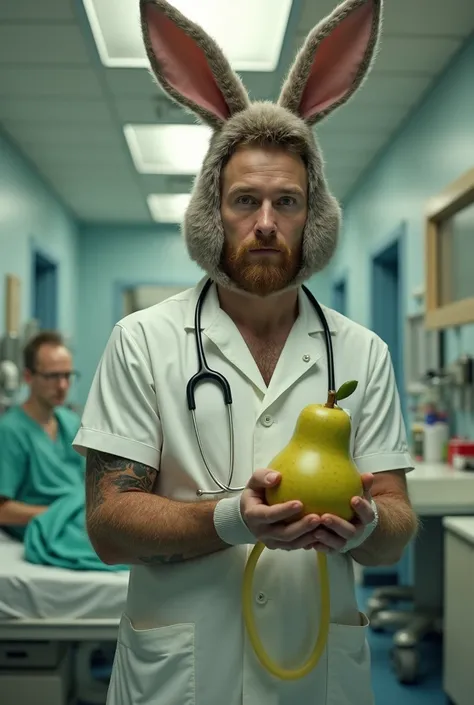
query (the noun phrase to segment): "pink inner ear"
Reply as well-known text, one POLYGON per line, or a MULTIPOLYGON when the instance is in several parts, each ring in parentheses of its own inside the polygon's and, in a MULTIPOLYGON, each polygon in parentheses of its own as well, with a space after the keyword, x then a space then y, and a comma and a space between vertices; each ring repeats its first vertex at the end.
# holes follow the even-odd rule
POLYGON ((155 6, 147 5, 146 12, 149 35, 152 48, 159 66, 164 77, 175 90, 194 104, 203 108, 225 121, 230 115, 230 111, 210 69, 205 55, 201 48, 179 27, 155 6))
POLYGON ((299 111, 301 116, 306 119, 323 111, 332 104, 340 100, 344 95, 350 91, 355 77, 363 60, 371 36, 373 17, 373 2, 368 2, 354 11, 333 30, 331 34, 322 41, 316 52, 308 80, 301 101, 299 111))

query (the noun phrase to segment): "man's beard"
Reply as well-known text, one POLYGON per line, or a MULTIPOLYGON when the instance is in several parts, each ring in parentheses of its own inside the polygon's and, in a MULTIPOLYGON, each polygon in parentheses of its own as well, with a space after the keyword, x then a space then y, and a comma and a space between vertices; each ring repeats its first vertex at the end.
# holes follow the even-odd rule
POLYGON ((238 287, 251 294, 259 296, 267 296, 282 290, 292 282, 299 270, 301 259, 301 250, 293 251, 284 243, 272 244, 265 244, 255 238, 252 242, 243 244, 235 250, 231 250, 226 243, 224 249, 222 263, 223 268, 227 274, 238 287), (252 255, 249 255, 250 250, 262 249, 266 247, 279 250, 278 255, 264 255, 260 258, 255 256, 256 261, 252 261, 252 255))

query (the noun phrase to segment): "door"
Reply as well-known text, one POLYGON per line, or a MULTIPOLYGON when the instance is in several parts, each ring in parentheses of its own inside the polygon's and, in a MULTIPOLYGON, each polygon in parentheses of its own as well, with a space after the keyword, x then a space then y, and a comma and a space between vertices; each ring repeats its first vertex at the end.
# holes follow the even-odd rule
POLYGON ((39 328, 53 330, 57 329, 58 322, 57 320, 58 280, 58 268, 57 263, 44 254, 36 250, 33 252, 32 301, 32 317, 37 320, 39 328))
POLYGON ((406 420, 403 364, 403 327, 401 273, 401 243, 399 237, 372 258, 372 329, 387 343, 391 356, 404 417, 406 420))

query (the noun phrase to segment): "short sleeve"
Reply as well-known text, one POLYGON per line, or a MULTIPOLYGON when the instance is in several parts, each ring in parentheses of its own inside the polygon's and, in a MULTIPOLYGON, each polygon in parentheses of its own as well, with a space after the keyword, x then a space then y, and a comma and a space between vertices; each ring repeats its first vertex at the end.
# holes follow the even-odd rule
POLYGON ((353 456, 356 464, 361 472, 374 473, 380 471, 403 469, 411 470, 414 466, 408 448, 406 433, 393 367, 388 348, 385 344, 383 349, 376 362, 370 375, 363 399, 361 414, 355 435, 353 456))
POLYGON ((137 343, 126 329, 118 323, 113 330, 97 368, 82 416, 80 428, 72 444, 78 452, 85 455, 87 448, 116 455, 159 469, 162 439, 160 422, 152 374, 144 353, 140 349, 137 343))
POLYGON ((23 485, 25 480, 28 460, 23 446, 19 441, 17 434, 13 429, 5 425, 0 427, 0 497, 12 500, 18 500, 23 485))

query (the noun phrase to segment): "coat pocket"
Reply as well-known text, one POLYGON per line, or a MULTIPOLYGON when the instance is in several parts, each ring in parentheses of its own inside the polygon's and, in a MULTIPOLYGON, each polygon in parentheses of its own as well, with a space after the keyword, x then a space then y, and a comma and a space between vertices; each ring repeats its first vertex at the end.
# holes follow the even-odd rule
POLYGON ((195 705, 194 624, 178 624, 145 630, 135 630, 127 615, 123 615, 120 625, 114 664, 106 705, 195 705))
POLYGON ((374 705, 374 698, 371 683, 371 663, 369 647, 367 641, 366 634, 369 621, 364 613, 360 613, 361 621, 361 626, 351 626, 335 624, 331 624, 328 639, 328 655, 327 694, 326 705, 374 705))

